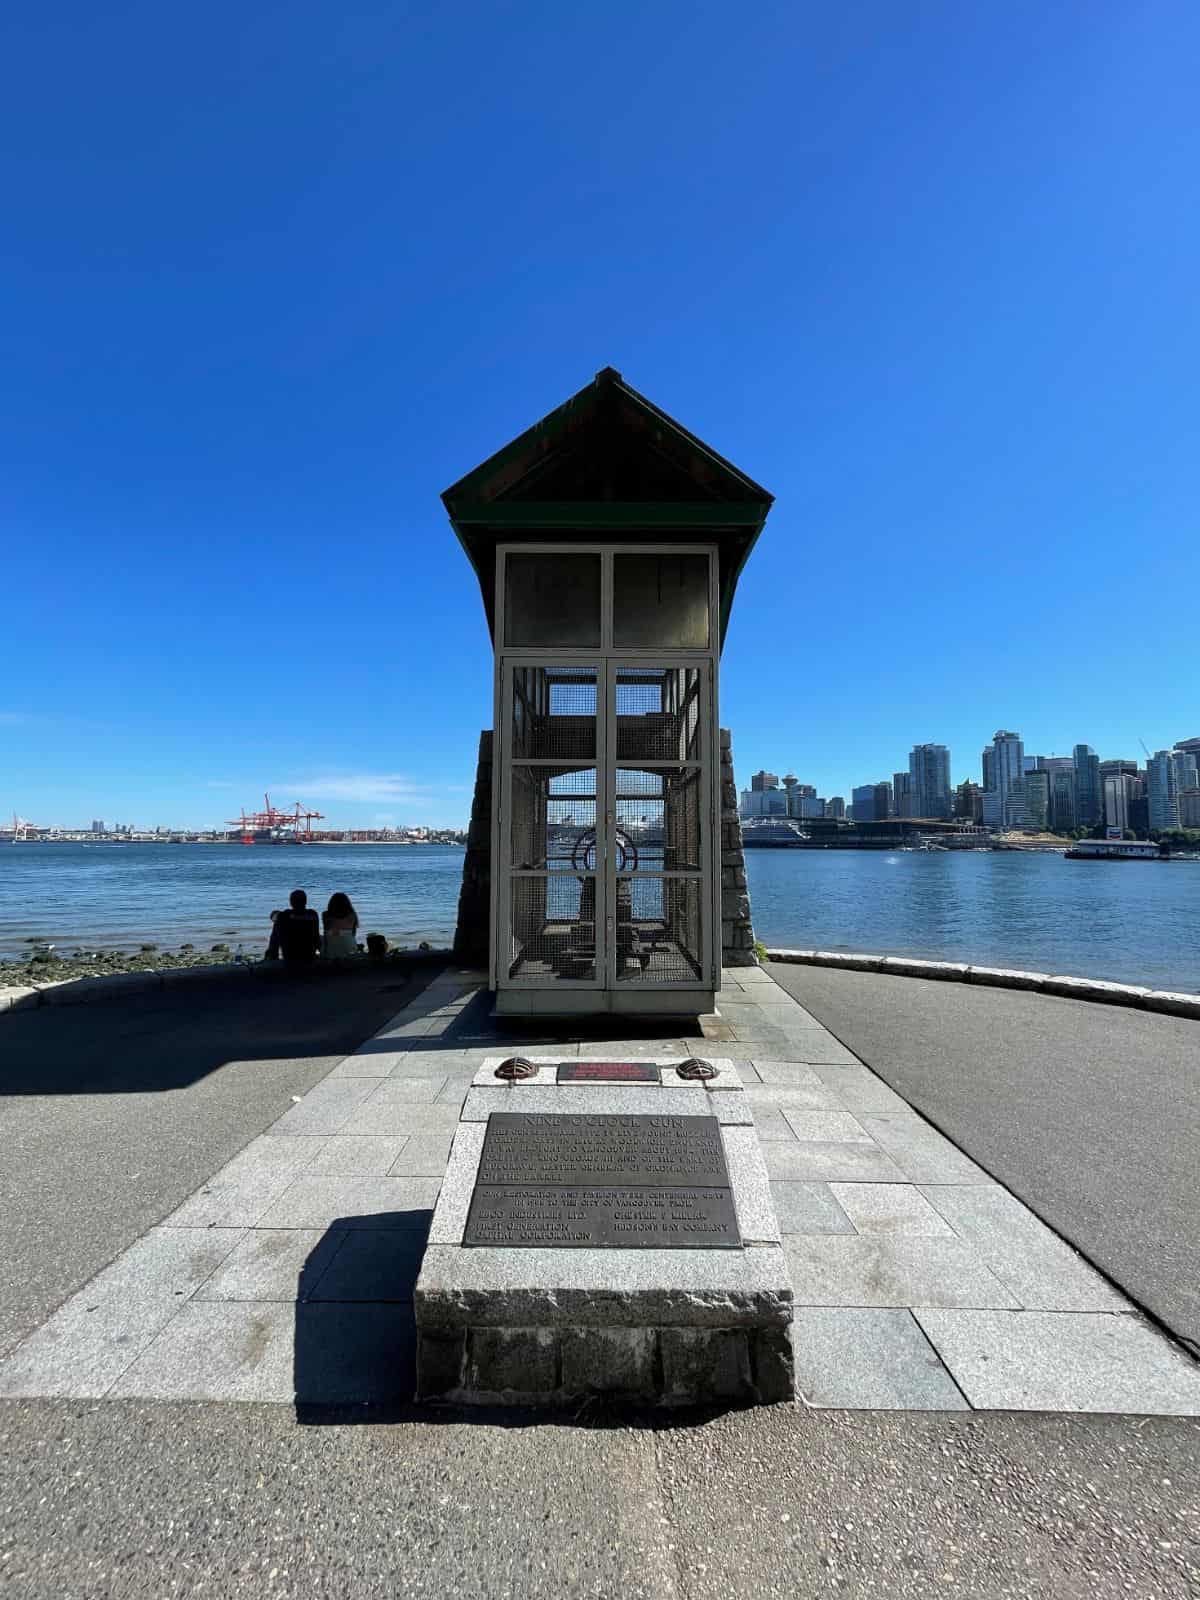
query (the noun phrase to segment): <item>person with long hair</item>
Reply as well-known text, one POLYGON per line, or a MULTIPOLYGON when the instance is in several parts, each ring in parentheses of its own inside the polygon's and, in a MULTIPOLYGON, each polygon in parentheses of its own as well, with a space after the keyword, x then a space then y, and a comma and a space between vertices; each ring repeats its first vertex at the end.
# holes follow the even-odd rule
POLYGON ((357 932, 359 921, 357 914, 348 896, 340 891, 332 894, 322 918, 324 931, 323 950, 327 959, 355 955, 357 951, 357 932))

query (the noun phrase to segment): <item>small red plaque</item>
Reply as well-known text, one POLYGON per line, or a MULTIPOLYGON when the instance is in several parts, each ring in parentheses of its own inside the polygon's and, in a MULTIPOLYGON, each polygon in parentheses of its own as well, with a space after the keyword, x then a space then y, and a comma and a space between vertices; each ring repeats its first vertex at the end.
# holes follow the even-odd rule
POLYGON ((644 1061, 624 1062, 590 1062, 578 1061, 558 1064, 557 1083, 580 1083, 584 1082, 607 1083, 615 1082, 657 1084, 661 1082, 660 1069, 656 1063, 644 1061))

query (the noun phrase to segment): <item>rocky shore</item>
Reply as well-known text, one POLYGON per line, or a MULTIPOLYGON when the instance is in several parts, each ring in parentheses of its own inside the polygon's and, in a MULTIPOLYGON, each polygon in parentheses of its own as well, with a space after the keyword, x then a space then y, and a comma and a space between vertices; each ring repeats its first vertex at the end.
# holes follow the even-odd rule
MULTIPOLYGON (((31 956, 24 959, 0 960, 0 987, 49 984, 73 979, 94 978, 133 973, 149 973, 234 964, 236 946, 223 941, 203 948, 186 943, 174 949, 149 945, 132 952, 114 950, 73 952, 70 956, 41 954, 36 948, 31 956)), ((414 950, 392 944, 389 948, 389 958, 429 953, 430 945, 423 943, 414 950)), ((263 948, 244 949, 245 964, 255 964, 263 958, 263 948)))

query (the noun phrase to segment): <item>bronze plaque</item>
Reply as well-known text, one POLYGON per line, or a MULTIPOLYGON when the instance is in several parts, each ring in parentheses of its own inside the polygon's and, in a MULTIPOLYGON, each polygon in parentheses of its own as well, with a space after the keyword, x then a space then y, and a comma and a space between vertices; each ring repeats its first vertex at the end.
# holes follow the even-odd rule
POLYGON ((712 1116, 563 1115, 504 1112, 490 1115, 463 1241, 466 1246, 601 1248, 739 1248, 741 1243, 719 1124, 712 1116))
POLYGON ((561 1084, 594 1082, 609 1083, 614 1082, 659 1084, 661 1080, 660 1069, 656 1063, 649 1061, 617 1062, 588 1062, 577 1061, 560 1063, 557 1069, 557 1082, 561 1084))

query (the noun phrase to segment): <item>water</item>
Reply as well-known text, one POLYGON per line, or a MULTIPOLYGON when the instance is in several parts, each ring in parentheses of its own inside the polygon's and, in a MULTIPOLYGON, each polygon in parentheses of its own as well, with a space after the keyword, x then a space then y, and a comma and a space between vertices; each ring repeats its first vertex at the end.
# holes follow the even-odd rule
MULTIPOLYGON (((747 866, 757 936, 769 945, 882 952, 1044 970, 1200 992, 1200 864, 1068 862, 1056 854, 749 850, 747 866)), ((169 950, 189 941, 202 951, 219 940, 257 954, 266 947, 270 909, 285 906, 290 889, 303 886, 319 910, 336 888, 348 893, 359 911, 362 932, 381 931, 395 944, 447 946, 452 939, 463 858, 462 850, 447 847, 341 846, 304 847, 39 845, 0 848, 0 958, 19 958, 31 937, 50 939, 65 954, 78 947, 134 950, 145 941, 169 950)))
POLYGON ((1185 991, 1200 991, 1200 863, 1072 862, 1053 852, 926 852, 749 850, 745 853, 756 937, 768 945, 882 953, 1038 970, 1185 991))
POLYGON ((0 846, 0 959, 24 954, 28 937, 46 938, 64 955, 77 948, 135 950, 145 941, 169 950, 189 941, 202 951, 221 940, 233 947, 242 940, 249 955, 263 952, 270 933, 269 911, 286 906, 291 889, 305 888, 311 905, 321 911, 335 889, 348 893, 360 916, 360 933, 381 931, 394 943, 414 947, 424 939, 439 947, 452 942, 464 851, 449 846, 350 846, 90 845, 0 846))

